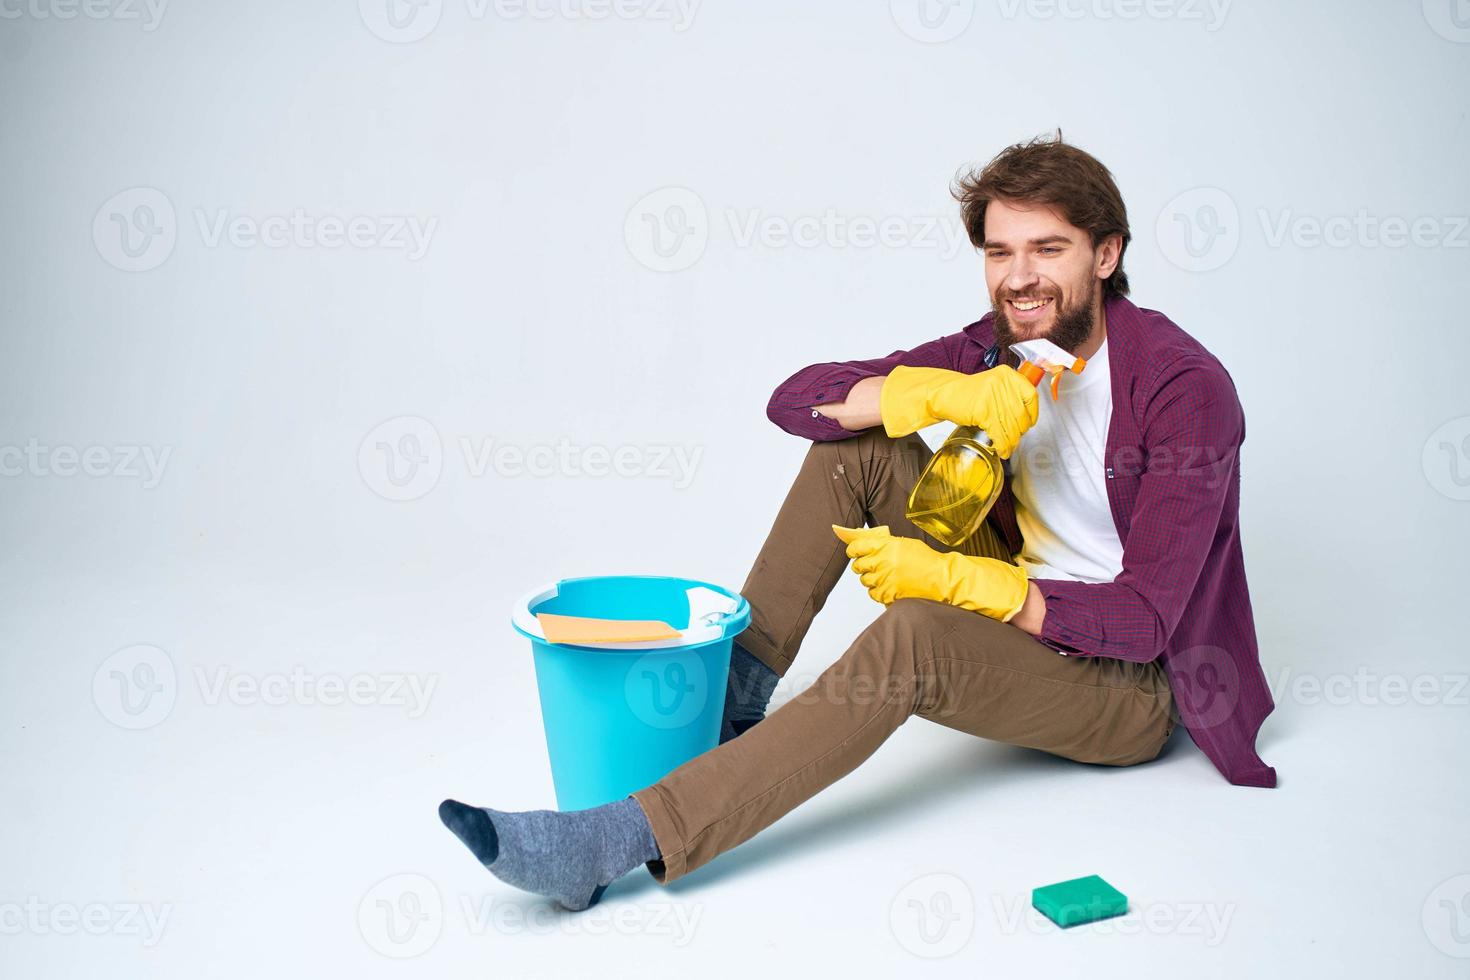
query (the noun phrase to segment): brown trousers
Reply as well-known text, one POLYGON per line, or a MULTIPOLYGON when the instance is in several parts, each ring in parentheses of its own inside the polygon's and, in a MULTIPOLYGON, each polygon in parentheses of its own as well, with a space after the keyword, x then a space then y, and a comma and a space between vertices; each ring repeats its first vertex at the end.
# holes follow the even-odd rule
MULTIPOLYGON (((691 760, 634 795, 647 814, 663 859, 647 864, 655 879, 666 885, 752 837, 803 802, 855 769, 913 714, 983 738, 1026 746, 1082 762, 1126 766, 1156 758, 1173 729, 1171 692, 1159 663, 1141 664, 1107 658, 1060 655, 1018 628, 960 608, 925 599, 901 599, 889 606, 811 686, 741 735, 691 760)), ((817 612, 848 566, 844 548, 829 526, 888 525, 893 533, 920 538, 937 549, 948 550, 907 521, 903 505, 931 451, 917 435, 893 441, 879 428, 846 440, 814 443, 741 592, 752 605, 752 623, 737 642, 784 677, 817 612)), ((1001 541, 987 524, 962 550, 1010 560, 1001 541)))

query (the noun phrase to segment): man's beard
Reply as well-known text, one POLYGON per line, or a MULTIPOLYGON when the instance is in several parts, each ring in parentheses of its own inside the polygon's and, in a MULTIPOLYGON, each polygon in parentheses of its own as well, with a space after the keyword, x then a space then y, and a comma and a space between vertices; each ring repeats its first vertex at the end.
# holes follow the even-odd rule
MULTIPOLYGON (((1089 294, 1088 301, 1069 307, 1062 307, 1060 296, 1053 296, 1057 307, 1054 323, 1049 331, 1039 336, 1074 354, 1090 337, 1096 321, 1096 305, 1089 294)), ((998 293, 993 305, 995 317, 993 327, 994 336, 1003 353, 1008 351, 1011 345, 1022 340, 1039 338, 1018 336, 1005 311, 1007 300, 1014 297, 1014 292, 1002 295, 998 293)))

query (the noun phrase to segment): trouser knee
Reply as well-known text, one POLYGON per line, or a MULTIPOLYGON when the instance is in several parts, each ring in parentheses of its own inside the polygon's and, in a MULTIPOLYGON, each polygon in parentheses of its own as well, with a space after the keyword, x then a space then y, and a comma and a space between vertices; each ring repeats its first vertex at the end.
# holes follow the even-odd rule
POLYGON ((896 438, 889 436, 881 425, 863 431, 851 437, 838 440, 812 442, 808 452, 808 457, 850 459, 868 459, 876 455, 887 455, 892 449, 915 450, 928 447, 916 433, 896 438))
POLYGON ((846 681, 854 691, 869 688, 885 699, 903 694, 909 698, 911 711, 918 711, 935 699, 942 680, 937 676, 934 653, 935 609, 938 603, 920 599, 899 599, 890 605, 856 640, 844 657, 851 658, 846 681))

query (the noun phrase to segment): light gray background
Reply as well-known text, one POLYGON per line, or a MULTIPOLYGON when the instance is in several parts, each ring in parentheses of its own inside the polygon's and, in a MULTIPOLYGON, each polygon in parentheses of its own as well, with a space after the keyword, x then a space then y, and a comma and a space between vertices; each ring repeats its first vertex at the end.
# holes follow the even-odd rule
MULTIPOLYGON (((1462 975, 1470 960, 1464 556, 1470 536, 1470 359, 1464 354, 1470 14, 1462 0, 1387 3, 981 2, 737 3, 517 6, 431 0, 390 22, 386 0, 78 8, 60 0, 0 3, 0 465, 0 733, 0 970, 14 976, 486 975, 1021 974, 1462 975), (1242 527, 1264 663, 1279 703, 1259 746, 1282 780, 1275 792, 1229 787, 1186 739, 1145 769, 1101 772, 912 721, 856 773, 738 850, 666 890, 638 871, 583 917, 555 918, 479 869, 433 815, 446 794, 509 809, 554 806, 528 650, 506 622, 515 596, 555 576, 624 571, 690 575, 739 586, 805 448, 763 418, 771 387, 809 361, 880 355, 960 328, 986 310, 980 262, 962 241, 946 186, 958 167, 1055 126, 1111 167, 1131 209, 1134 300, 1171 316, 1224 360, 1247 411, 1242 527), (1133 897, 1129 919, 1061 934, 1024 909, 1032 886, 1096 871, 1133 897), (464 444, 545 452, 625 449, 623 476, 479 466, 464 444), (326 247, 303 230, 272 247, 240 236, 296 211, 312 222, 365 218, 365 244, 326 247), (296 671, 318 683, 362 684, 364 705, 298 690, 267 704, 258 690, 296 671), (422 255, 392 246, 395 216, 432 230, 422 255), (390 686, 405 675, 433 687, 426 703, 403 705, 390 686), (698 456, 690 480, 660 462, 661 446, 698 456), (911 900, 950 924, 921 935, 911 900), (386 928, 418 898, 417 927, 386 928), (505 907, 481 925, 465 909, 505 907)), ((845 580, 776 700, 795 695, 879 609, 845 580)))

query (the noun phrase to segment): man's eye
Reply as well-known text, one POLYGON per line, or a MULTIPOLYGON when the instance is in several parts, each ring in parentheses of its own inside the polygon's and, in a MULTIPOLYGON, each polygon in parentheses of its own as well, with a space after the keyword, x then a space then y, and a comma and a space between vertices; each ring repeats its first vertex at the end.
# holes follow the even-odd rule
POLYGON ((1059 252, 1061 248, 1054 246, 1041 247, 1040 251, 1045 254, 1055 254, 1059 252))
POLYGON ((997 259, 1005 257, 1007 253, 1000 251, 991 251, 987 253, 987 257, 997 259))

